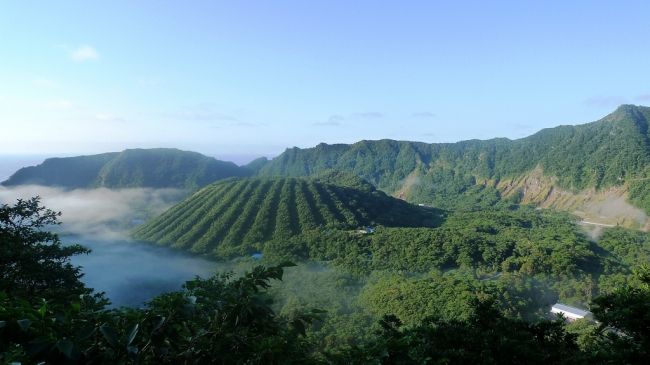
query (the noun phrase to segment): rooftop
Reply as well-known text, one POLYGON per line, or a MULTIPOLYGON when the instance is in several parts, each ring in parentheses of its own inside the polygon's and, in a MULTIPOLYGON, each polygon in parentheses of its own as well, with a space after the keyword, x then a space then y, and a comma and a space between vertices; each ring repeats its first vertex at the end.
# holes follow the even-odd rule
POLYGON ((552 309, 560 310, 561 311, 583 317, 587 316, 591 314, 591 312, 577 308, 566 305, 559 303, 557 303, 552 306, 552 309))

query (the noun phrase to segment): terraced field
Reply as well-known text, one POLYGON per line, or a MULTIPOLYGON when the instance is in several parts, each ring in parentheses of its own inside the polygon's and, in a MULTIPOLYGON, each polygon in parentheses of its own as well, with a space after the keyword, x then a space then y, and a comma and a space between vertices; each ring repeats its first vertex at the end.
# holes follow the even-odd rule
POLYGON ((299 178, 248 178, 225 180, 209 185, 136 230, 133 235, 137 239, 219 257, 224 257, 245 254, 260 248, 265 241, 288 238, 306 231, 322 227, 330 227, 336 229, 353 229, 365 226, 418 227, 435 226, 440 219, 440 212, 429 208, 419 207, 391 197, 366 185, 361 189, 332 184, 330 180, 299 178))

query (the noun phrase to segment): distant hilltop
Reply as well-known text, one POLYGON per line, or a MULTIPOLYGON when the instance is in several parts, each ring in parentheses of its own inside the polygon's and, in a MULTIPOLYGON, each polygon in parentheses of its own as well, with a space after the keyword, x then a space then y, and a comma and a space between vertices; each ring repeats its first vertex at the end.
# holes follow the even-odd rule
POLYGON ((47 159, 40 165, 22 168, 1 184, 9 186, 33 184, 66 188, 90 188, 99 187, 116 188, 139 187, 164 188, 182 188, 195 189, 224 178, 249 176, 254 172, 246 167, 240 167, 233 163, 218 160, 199 153, 165 148, 153 149, 129 149, 119 152, 73 157, 47 159))

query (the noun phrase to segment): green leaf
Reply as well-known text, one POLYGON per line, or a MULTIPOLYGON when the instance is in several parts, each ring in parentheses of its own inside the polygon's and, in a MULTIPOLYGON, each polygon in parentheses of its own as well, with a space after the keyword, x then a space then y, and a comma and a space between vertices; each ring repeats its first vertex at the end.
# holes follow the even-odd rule
POLYGON ((17 323, 21 329, 21 330, 26 331, 28 330, 32 323, 32 321, 28 319, 20 319, 22 320, 17 320, 17 323))
POLYGON ((133 325, 129 332, 127 339, 127 346, 131 345, 137 334, 139 329, 139 324, 137 323, 133 325))
POLYGON ((117 347, 119 344, 118 334, 116 330, 108 325, 106 324, 102 324, 104 325, 100 326, 100 331, 105 339, 106 339, 111 346, 117 347))
POLYGON ((0 321, 0 328, 4 328, 6 325, 6 321, 0 321))
POLYGON ((47 310, 47 302, 45 301, 43 301, 43 303, 39 309, 38 308, 38 313, 41 318, 44 318, 47 310))
POLYGON ((79 312, 81 309, 81 303, 79 302, 72 302, 71 305, 72 310, 76 312, 79 312))
POLYGON ((70 341, 66 339, 62 340, 59 340, 56 344, 57 349, 62 353, 68 358, 72 358, 72 351, 74 347, 74 344, 70 341))

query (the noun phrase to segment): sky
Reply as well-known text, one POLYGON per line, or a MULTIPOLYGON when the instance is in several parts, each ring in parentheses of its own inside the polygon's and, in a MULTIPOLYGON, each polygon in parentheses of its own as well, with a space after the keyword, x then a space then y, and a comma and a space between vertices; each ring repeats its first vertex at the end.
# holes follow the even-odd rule
POLYGON ((579 124, 597 120, 624 103, 650 105, 650 1, 315 1, 161 1, 13 1, 3 2, 0 17, 0 154, 70 155, 118 151, 126 148, 175 147, 233 160, 277 155, 290 146, 309 147, 321 143, 351 143, 365 139, 391 139, 442 142, 500 137, 520 138, 542 129, 563 124, 579 124))

